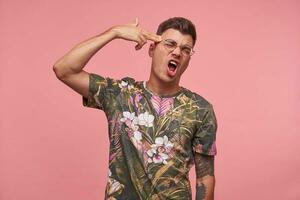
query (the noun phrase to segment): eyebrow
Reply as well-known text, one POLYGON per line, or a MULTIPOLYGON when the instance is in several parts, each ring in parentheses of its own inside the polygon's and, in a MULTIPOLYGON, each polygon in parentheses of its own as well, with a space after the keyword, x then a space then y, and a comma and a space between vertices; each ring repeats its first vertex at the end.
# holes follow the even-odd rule
POLYGON ((193 47, 187 44, 188 45, 183 45, 183 47, 188 47, 192 49, 193 47))
MULTIPOLYGON (((172 42, 178 44, 175 40, 171 39, 167 39, 169 38, 165 39, 166 40, 170 42, 172 42)), ((188 47, 192 49, 194 47, 190 46, 192 45, 186 44, 182 46, 184 47, 188 47)))

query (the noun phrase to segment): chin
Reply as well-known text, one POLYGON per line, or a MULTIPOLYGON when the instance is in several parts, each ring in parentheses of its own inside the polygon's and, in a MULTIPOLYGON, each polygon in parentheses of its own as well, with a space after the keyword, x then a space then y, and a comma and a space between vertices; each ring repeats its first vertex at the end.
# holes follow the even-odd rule
POLYGON ((173 77, 171 77, 167 75, 166 74, 164 78, 163 76, 160 80, 161 80, 166 83, 174 83, 175 84, 178 79, 177 75, 173 77))

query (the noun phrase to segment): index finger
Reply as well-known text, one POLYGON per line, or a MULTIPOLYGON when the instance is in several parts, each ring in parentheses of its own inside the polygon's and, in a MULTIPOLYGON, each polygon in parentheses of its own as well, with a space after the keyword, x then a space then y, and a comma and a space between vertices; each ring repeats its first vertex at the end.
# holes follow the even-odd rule
POLYGON ((151 40, 155 42, 160 42, 162 40, 161 36, 147 31, 144 31, 144 34, 148 40, 151 40))

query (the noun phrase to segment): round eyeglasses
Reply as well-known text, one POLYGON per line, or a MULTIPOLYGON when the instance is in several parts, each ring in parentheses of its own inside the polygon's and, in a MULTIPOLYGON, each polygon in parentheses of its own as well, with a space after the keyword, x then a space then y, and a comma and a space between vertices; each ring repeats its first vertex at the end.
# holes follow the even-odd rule
POLYGON ((179 47, 181 52, 184 56, 191 56, 196 52, 192 49, 193 48, 188 45, 179 46, 178 45, 177 42, 171 39, 166 39, 162 41, 164 46, 167 50, 171 52, 175 50, 178 46, 179 47))

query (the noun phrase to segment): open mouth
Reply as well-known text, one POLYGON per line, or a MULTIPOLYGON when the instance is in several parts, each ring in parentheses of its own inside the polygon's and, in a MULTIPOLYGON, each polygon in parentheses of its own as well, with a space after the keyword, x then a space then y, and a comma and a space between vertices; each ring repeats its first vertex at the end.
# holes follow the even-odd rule
POLYGON ((168 74, 171 76, 175 76, 177 67, 178 66, 178 62, 173 60, 170 60, 168 64, 168 74))

